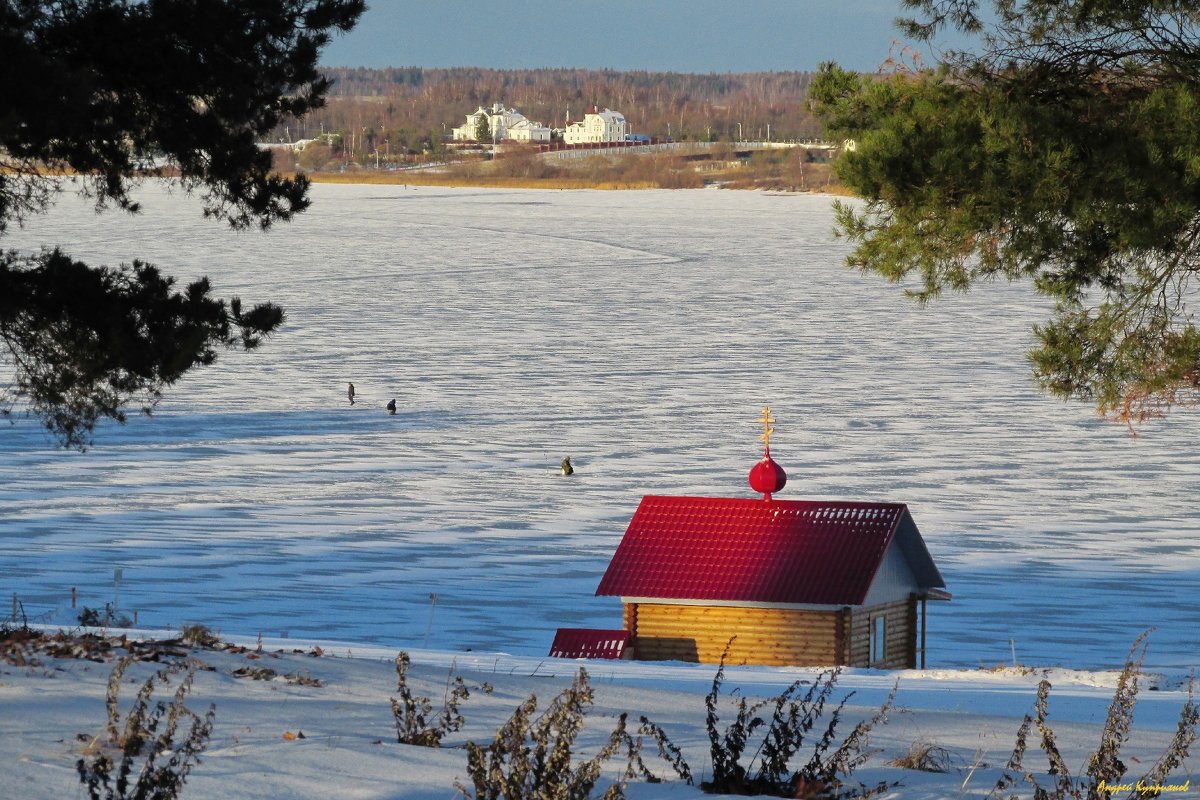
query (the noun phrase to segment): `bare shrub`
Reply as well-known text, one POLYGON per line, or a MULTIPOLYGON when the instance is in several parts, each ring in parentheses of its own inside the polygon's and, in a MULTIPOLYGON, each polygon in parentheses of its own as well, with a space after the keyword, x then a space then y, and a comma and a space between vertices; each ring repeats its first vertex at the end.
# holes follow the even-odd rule
POLYGON ((654 154, 650 155, 626 155, 613 166, 610 180, 618 180, 633 184, 645 184, 667 189, 698 188, 702 187, 704 182, 691 163, 681 157, 654 154))
POLYGON ((214 648, 221 644, 219 636, 209 628, 202 624, 185 625, 181 630, 180 640, 187 646, 199 648, 214 648))
POLYGON ((1136 782, 1122 781, 1128 767, 1120 758, 1120 750, 1129 735, 1138 689, 1138 681, 1146 652, 1149 631, 1138 637, 1131 648, 1109 707, 1098 748, 1089 758, 1082 775, 1073 776, 1058 749, 1055 734, 1047 722, 1050 681, 1042 680, 1039 685, 1033 715, 1026 715, 1018 730, 1016 744, 1002 776, 990 794, 990 798, 1000 798, 1022 779, 1033 788, 1035 798, 1049 800, 1108 798, 1124 784, 1136 785, 1137 792, 1129 791, 1130 796, 1153 797, 1162 793, 1164 782, 1189 754, 1189 748, 1195 740, 1200 713, 1194 700, 1194 680, 1189 678, 1186 699, 1175 734, 1170 743, 1148 773, 1136 782), (1038 733, 1040 747, 1047 757, 1052 785, 1044 787, 1024 764, 1028 736, 1035 728, 1038 733))
POLYGON ((949 772, 951 765, 951 756, 948 750, 938 745, 922 741, 912 742, 906 753, 887 762, 889 766, 912 770, 935 773, 944 773, 949 772))
MULTIPOLYGON (((570 686, 559 694, 541 715, 534 718, 537 707, 536 695, 532 695, 519 706, 510 718, 497 732, 493 741, 484 748, 473 742, 467 742, 470 787, 456 781, 455 786, 466 800, 587 800, 598 783, 603 764, 625 749, 626 763, 619 780, 603 792, 602 800, 620 800, 624 797, 625 781, 640 775, 655 783, 659 780, 646 767, 640 756, 642 740, 640 735, 635 739, 626 731, 626 715, 622 713, 607 742, 595 756, 583 762, 576 761, 573 749, 594 696, 586 671, 582 667, 570 686)), ((643 732, 650 733, 653 726, 643 720, 643 732)))
POLYGON ((172 800, 179 795, 192 768, 207 745, 215 717, 215 706, 211 705, 203 717, 198 716, 187 708, 184 701, 191 688, 197 666, 195 662, 173 664, 160 670, 145 681, 126 717, 122 720, 119 711, 119 690, 124 671, 135 659, 128 657, 118 661, 110 675, 106 696, 107 717, 106 740, 93 742, 92 752, 76 762, 78 774, 91 800, 172 800), (172 677, 182 673, 171 703, 151 701, 156 685, 169 683, 172 677), (181 741, 177 739, 181 724, 186 725, 186 735, 181 741))
MULTIPOLYGON (((659 757, 668 762, 677 775, 689 785, 695 785, 690 767, 685 760, 679 747, 670 741, 665 731, 659 726, 642 716, 640 720, 639 734, 637 745, 640 750, 643 735, 649 735, 656 743, 659 757)), ((649 774, 639 756, 638 760, 643 775, 647 777, 648 782, 659 782, 658 778, 649 774)))
POLYGON ((499 176, 534 180, 558 177, 562 172, 557 166, 540 155, 537 151, 530 148, 519 148, 492 162, 492 174, 499 176))
MULTIPOLYGON (((733 706, 737 716, 721 733, 718 706, 724 674, 727 646, 705 702, 712 777, 699 785, 706 793, 812 798, 841 798, 868 797, 888 789, 887 784, 848 786, 844 781, 869 758, 869 733, 877 726, 885 723, 898 687, 898 681, 874 716, 857 724, 847 737, 838 742, 836 730, 845 706, 854 693, 847 694, 833 710, 823 730, 818 724, 835 688, 840 668, 822 672, 814 682, 795 681, 777 696, 752 703, 736 691, 733 706), (795 771, 790 765, 814 730, 811 756, 795 771), (747 759, 751 740, 761 729, 761 739, 747 759), (759 713, 770 708, 769 718, 759 713)), ((693 784, 692 770, 662 729, 642 717, 639 734, 652 736, 658 744, 659 753, 687 783, 693 784)))
POLYGON ((129 617, 118 613, 113 607, 110 602, 101 610, 84 606, 78 616, 79 625, 86 627, 110 627, 125 628, 132 627, 133 623, 129 617))
POLYGON ((853 693, 847 694, 833 710, 823 728, 818 725, 834 690, 841 668, 823 671, 814 682, 796 681, 777 696, 753 703, 740 695, 732 702, 737 714, 722 734, 719 730, 718 700, 724 677, 725 659, 724 655, 706 700, 706 727, 710 743, 712 778, 700 785, 708 793, 823 798, 865 796, 887 788, 884 784, 870 789, 862 784, 849 788, 843 781, 869 758, 868 735, 878 725, 884 723, 893 704, 898 681, 876 715, 857 724, 847 737, 838 742, 836 731, 846 705, 853 693), (796 770, 791 769, 792 760, 805 745, 806 736, 818 731, 810 757, 796 770), (765 732, 754 751, 745 759, 751 737, 765 726, 765 732), (765 708, 770 710, 769 718, 759 715, 765 708))
MULTIPOLYGON (((470 697, 470 690, 460 676, 448 675, 442 706, 435 711, 431 698, 416 695, 408 684, 409 655, 401 650, 395 660, 400 699, 391 698, 391 706, 399 743, 438 748, 446 734, 459 731, 466 720, 459 711, 459 704, 470 697)), ((478 688, 486 694, 491 694, 491 686, 485 682, 478 688)))
POLYGON ((313 142, 309 144, 295 156, 298 167, 305 170, 318 170, 329 167, 334 160, 333 151, 329 144, 313 142))

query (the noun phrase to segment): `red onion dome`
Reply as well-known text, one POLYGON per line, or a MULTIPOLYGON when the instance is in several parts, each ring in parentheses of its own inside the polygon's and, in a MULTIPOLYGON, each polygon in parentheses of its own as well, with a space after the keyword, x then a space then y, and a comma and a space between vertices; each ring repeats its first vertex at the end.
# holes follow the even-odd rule
POLYGON ((780 490, 785 486, 787 477, 784 469, 771 459, 768 453, 752 468, 749 474, 749 484, 753 490, 768 496, 780 490))

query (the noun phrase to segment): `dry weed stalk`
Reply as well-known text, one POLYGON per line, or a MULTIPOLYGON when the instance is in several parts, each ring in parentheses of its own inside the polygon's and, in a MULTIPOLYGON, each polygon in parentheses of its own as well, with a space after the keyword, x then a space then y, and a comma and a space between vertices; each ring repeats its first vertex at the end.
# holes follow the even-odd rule
POLYGON ((107 721, 106 725, 107 741, 97 742, 91 753, 77 761, 77 770, 91 800, 172 800, 179 795, 192 768, 207 745, 215 718, 215 706, 211 706, 202 718, 186 708, 185 699, 191 688, 197 664, 193 661, 172 664, 158 671, 144 682, 122 725, 119 708, 119 689, 125 670, 136 658, 126 657, 118 661, 110 675, 106 696, 107 721), (157 684, 166 684, 178 673, 182 673, 171 702, 152 703, 152 696, 157 684), (180 724, 187 726, 187 736, 181 741, 177 740, 180 724))
POLYGON ((950 771, 951 754, 946 748, 924 741, 912 742, 906 754, 897 757, 888 762, 890 766, 919 771, 935 773, 944 773, 950 771))
MULTIPOLYGON (((416 695, 408 685, 408 671, 411 661, 408 653, 401 651, 395 661, 400 699, 391 698, 391 707, 399 743, 438 748, 446 734, 460 731, 465 721, 459 710, 459 704, 470 697, 470 691, 461 677, 449 673, 441 708, 435 714, 433 703, 430 698, 416 695)), ((487 694, 491 693, 493 687, 486 683, 477 688, 487 694)))
POLYGON ((842 781, 869 758, 868 735, 877 725, 885 723, 898 687, 898 682, 876 714, 860 723, 835 747, 837 726, 852 692, 844 697, 829 716, 828 724, 822 730, 817 725, 835 688, 840 668, 822 672, 814 682, 796 681, 778 695, 752 704, 742 695, 735 700, 736 716, 723 734, 718 732, 719 719, 717 704, 724 676, 725 660, 723 656, 706 701, 706 727, 708 732, 713 773, 711 779, 701 784, 702 790, 711 793, 811 798, 867 797, 885 789, 887 785, 847 787, 842 781), (808 759, 799 769, 792 770, 791 763, 814 730, 821 730, 808 759), (746 762, 742 761, 750 738, 765 725, 765 732, 757 748, 746 762), (759 714, 764 708, 772 708, 769 720, 759 714))
MULTIPOLYGON (((573 750, 594 697, 586 671, 581 668, 570 686, 562 691, 541 715, 534 718, 537 707, 536 694, 523 701, 486 748, 472 742, 467 743, 470 787, 458 782, 454 785, 466 800, 588 800, 599 781, 603 765, 624 749, 627 758, 618 781, 603 791, 602 800, 623 800, 626 781, 640 775, 653 783, 660 780, 650 772, 641 758, 642 733, 660 738, 661 730, 644 719, 636 739, 627 732, 625 714, 619 715, 617 725, 600 751, 587 761, 577 762, 573 750)), ((675 748, 665 742, 665 735, 659 740, 660 747, 675 748)))
MULTIPOLYGON (((835 732, 845 706, 854 693, 847 694, 830 714, 828 724, 821 728, 818 724, 834 690, 840 668, 822 672, 814 682, 795 681, 777 696, 753 703, 739 694, 733 703, 737 715, 722 733, 719 729, 718 702, 723 681, 728 645, 705 701, 707 730, 713 776, 699 785, 707 793, 776 796, 802 798, 867 798, 886 790, 888 784, 847 786, 844 780, 869 758, 868 739, 872 730, 887 721, 898 687, 898 681, 878 711, 870 719, 859 722, 840 743, 835 732), (807 740, 813 751, 801 767, 794 770, 790 767, 807 740), (752 737, 761 730, 761 739, 748 759, 744 759, 752 737), (819 730, 815 743, 807 737, 819 730), (759 713, 770 708, 769 717, 759 713)), ((692 770, 664 731, 643 717, 639 734, 654 737, 661 755, 688 784, 693 784, 692 770)))
POLYGON ((1129 797, 1158 797, 1166 780, 1188 755, 1191 744, 1195 742, 1200 713, 1194 699, 1194 680, 1189 678, 1186 698, 1173 739, 1149 772, 1136 782, 1123 781, 1128 766, 1120 759, 1120 749, 1129 736, 1138 689, 1138 682, 1147 649, 1148 630, 1136 639, 1128 655, 1107 713, 1098 749, 1089 757, 1082 775, 1072 776, 1058 748, 1054 732, 1047 722, 1050 681, 1042 680, 1039 685, 1033 715, 1026 715, 1018 730, 1016 744, 1002 776, 988 797, 998 800, 1022 779, 1033 788, 1036 800, 1093 800, 1112 797, 1116 791, 1128 791, 1129 797), (1040 738, 1039 745, 1047 757, 1052 785, 1045 788, 1024 764, 1029 734, 1036 728, 1040 738))

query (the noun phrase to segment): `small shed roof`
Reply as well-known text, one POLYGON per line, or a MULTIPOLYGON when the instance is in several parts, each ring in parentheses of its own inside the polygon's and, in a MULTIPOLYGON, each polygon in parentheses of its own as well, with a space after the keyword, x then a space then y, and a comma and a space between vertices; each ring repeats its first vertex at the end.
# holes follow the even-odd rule
POLYGON ((905 504, 835 501, 806 501, 658 496, 644 496, 595 594, 662 599, 828 605, 862 605, 890 544, 896 542, 921 590, 945 586, 905 504))

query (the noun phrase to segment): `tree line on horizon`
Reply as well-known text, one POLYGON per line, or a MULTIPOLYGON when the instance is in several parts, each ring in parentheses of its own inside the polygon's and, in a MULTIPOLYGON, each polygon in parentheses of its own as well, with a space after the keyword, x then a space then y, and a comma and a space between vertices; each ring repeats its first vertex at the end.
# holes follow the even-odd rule
POLYGON ((711 74, 548 68, 537 69, 324 67, 323 72, 332 82, 324 108, 312 110, 304 119, 284 118, 275 129, 272 141, 294 141, 328 135, 334 142, 330 150, 351 162, 400 161, 441 153, 443 142, 478 107, 501 103, 549 127, 563 127, 568 119, 580 120, 589 106, 607 107, 624 114, 632 132, 684 141, 782 140, 819 138, 823 127, 807 106, 808 87, 816 73, 776 72, 711 74))

